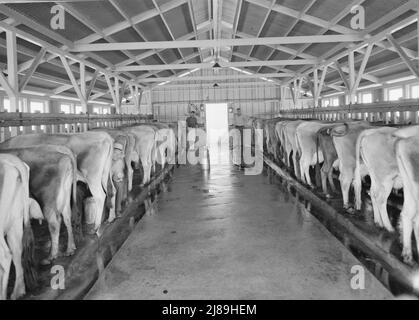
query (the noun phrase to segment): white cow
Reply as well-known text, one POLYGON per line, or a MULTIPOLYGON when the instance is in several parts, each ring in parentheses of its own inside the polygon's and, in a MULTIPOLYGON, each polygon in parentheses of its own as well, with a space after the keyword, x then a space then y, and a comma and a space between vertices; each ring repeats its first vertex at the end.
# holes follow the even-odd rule
POLYGON ((414 231, 417 247, 419 253, 419 125, 401 129, 394 132, 394 136, 400 139, 396 143, 396 157, 399 170, 403 182, 404 190, 404 203, 402 211, 400 215, 401 219, 401 230, 403 245, 402 255, 405 262, 409 264, 413 262, 412 251, 412 232, 414 231))
POLYGON ((389 127, 383 127, 381 128, 376 128, 363 131, 359 136, 356 145, 356 165, 354 181, 354 185, 356 201, 356 209, 360 211, 361 207, 362 176, 361 161, 365 164, 366 171, 362 173, 369 175, 371 180, 371 188, 370 192, 374 214, 374 220, 377 225, 381 227, 385 227, 390 233, 395 231, 389 219, 387 209, 387 200, 393 188, 398 189, 403 187, 397 164, 395 151, 394 149, 397 138, 392 135, 398 129, 389 127))
POLYGON ((121 130, 132 133, 135 137, 135 150, 139 156, 140 162, 136 163, 137 170, 142 164, 143 172, 143 178, 142 185, 146 185, 151 179, 151 171, 156 159, 156 133, 155 129, 149 126, 143 125, 138 126, 125 127, 121 130))
POLYGON ((11 298, 16 299, 24 295, 25 291, 24 275, 22 266, 23 238, 29 233, 25 230, 30 229, 30 218, 43 219, 42 213, 37 203, 29 198, 29 168, 20 159, 15 156, 7 154, 1 154, 0 157, 0 300, 5 300, 7 297, 7 288, 11 262, 13 262, 15 269, 15 283, 11 298))

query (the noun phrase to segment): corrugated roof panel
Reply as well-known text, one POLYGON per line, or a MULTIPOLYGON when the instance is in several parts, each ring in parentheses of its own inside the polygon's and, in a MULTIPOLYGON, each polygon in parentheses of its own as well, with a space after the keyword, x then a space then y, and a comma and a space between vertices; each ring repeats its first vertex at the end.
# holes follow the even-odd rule
POLYGON ((163 14, 172 33, 175 39, 179 38, 189 33, 193 32, 193 26, 190 17, 188 6, 186 3, 169 11, 163 14))
MULTIPOLYGON (((324 20, 329 22, 336 16, 340 13, 349 5, 347 0, 323 0, 321 1, 316 1, 313 5, 307 12, 307 14, 324 20)), ((385 1, 380 0, 381 3, 385 1)))
POLYGON ((271 52, 272 49, 266 46, 255 46, 253 51, 251 54, 251 56, 260 60, 266 60, 271 52))
POLYGON ((307 4, 311 2, 311 0, 297 0, 299 1, 293 0, 276 0, 276 4, 285 6, 286 7, 299 11, 302 11, 305 7, 307 4))
POLYGON ((73 6, 86 17, 95 25, 103 29, 110 26, 120 22, 125 20, 124 19, 115 8, 114 6, 107 1, 88 1, 84 2, 77 2, 73 3, 73 6))
POLYGON ((120 42, 142 42, 144 41, 138 33, 132 28, 129 28, 122 30, 112 35, 112 37, 115 41, 120 42))
POLYGON ((291 58, 292 56, 290 54, 277 50, 275 50, 275 51, 272 55, 270 59, 271 60, 286 60, 291 58))
POLYGON ((269 16, 263 29, 261 33, 261 37, 268 37, 285 36, 297 19, 284 15, 277 12, 272 11, 269 16))
POLYGON ((144 36, 146 37, 147 41, 166 41, 171 40, 171 37, 160 16, 159 16, 152 18, 145 21, 141 23, 136 25, 141 31, 144 36))
POLYGON ((223 0, 222 5, 222 20, 232 24, 234 23, 234 19, 236 15, 236 12, 239 0, 223 0))
POLYGON ((155 7, 152 0, 114 0, 117 4, 123 11, 125 13, 130 17, 134 16, 155 8, 155 7))
POLYGON ((181 59, 181 57, 178 50, 171 49, 167 49, 162 51, 161 50, 160 54, 165 61, 167 63, 171 63, 177 60, 181 59))
POLYGON ((209 20, 209 16, 208 1, 206 0, 200 0, 198 1, 192 1, 193 10, 195 17, 196 24, 198 25, 204 22, 209 20))
POLYGON ((259 30, 263 22, 268 11, 267 9, 247 2, 242 3, 241 15, 238 24, 238 31, 240 31, 253 36, 257 36, 259 30))

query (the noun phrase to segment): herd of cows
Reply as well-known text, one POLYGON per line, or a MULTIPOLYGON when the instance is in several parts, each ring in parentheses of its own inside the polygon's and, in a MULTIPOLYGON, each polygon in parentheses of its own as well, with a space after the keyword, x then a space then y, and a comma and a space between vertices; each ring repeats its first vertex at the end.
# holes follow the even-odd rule
POLYGON ((15 268, 15 280, 11 299, 17 299, 25 294, 25 274, 25 250, 33 236, 30 219, 46 220, 51 239, 50 255, 41 262, 46 265, 58 257, 60 229, 62 221, 67 229, 67 245, 65 255, 70 256, 77 250, 73 232, 75 227, 88 226, 86 232, 95 234, 103 222, 111 222, 121 214, 123 202, 127 200, 129 191, 133 188, 133 173, 135 168, 141 170, 142 176, 141 186, 147 185, 158 164, 163 168, 175 155, 178 130, 176 124, 165 124, 153 122, 113 128, 95 128, 87 132, 68 134, 26 134, 13 137, 0 144, 0 300, 7 298, 10 268, 12 261, 15 268), (83 183, 89 191, 82 201, 82 213, 78 211, 77 182, 83 183))
POLYGON ((350 200, 350 190, 353 186, 355 197, 355 209, 360 211, 362 203, 362 193, 363 181, 366 176, 370 176, 370 193, 374 216, 374 221, 379 227, 384 228, 390 232, 394 232, 395 228, 390 221, 387 209, 387 202, 390 195, 393 190, 403 189, 404 200, 399 227, 403 246, 402 257, 407 264, 413 264, 412 249, 412 232, 415 236, 417 247, 419 252, 419 126, 394 127, 374 124, 364 121, 325 122, 317 120, 302 120, 278 118, 269 120, 256 120, 252 123, 255 129, 264 129, 267 152, 278 161, 293 169, 295 176, 310 187, 314 188, 310 174, 310 168, 315 167, 316 175, 321 182, 323 192, 326 197, 330 197, 329 187, 336 193, 336 189, 333 179, 333 170, 340 170, 339 181, 345 209, 351 209, 350 200))
MULTIPOLYGON (((121 215, 124 202, 129 200, 128 194, 132 190, 134 169, 141 170, 141 187, 148 184, 158 164, 163 168, 167 163, 176 163, 177 143, 183 143, 184 137, 179 137, 178 123, 168 124, 153 122, 110 128, 99 127, 83 133, 59 134, 46 134, 42 133, 18 135, 0 143, 0 299, 7 299, 10 269, 13 261, 15 272, 14 286, 10 297, 15 300, 25 294, 25 277, 28 261, 25 261, 25 253, 33 239, 30 219, 46 220, 51 240, 50 255, 41 261, 47 265, 59 256, 60 225, 65 224, 67 232, 67 243, 65 255, 69 256, 75 253, 76 243, 73 230, 83 226, 87 233, 95 234, 104 222, 111 222, 121 215), (78 184, 83 184, 88 191, 81 200, 78 194, 78 184)), ((364 121, 323 122, 318 120, 302 120, 278 118, 269 120, 253 119, 253 129, 263 129, 266 149, 271 156, 293 169, 295 176, 310 187, 314 187, 309 169, 313 166, 326 198, 337 191, 333 178, 334 170, 340 170, 339 181, 345 209, 350 209, 350 188, 354 189, 355 209, 361 210, 363 181, 367 174, 370 178, 370 192, 375 224, 391 232, 395 231, 387 211, 387 201, 393 189, 403 189, 404 200, 403 209, 400 215, 400 229, 403 246, 402 256, 406 263, 412 264, 412 233, 419 239, 419 126, 394 127, 377 125, 364 121)), ((415 241, 419 252, 419 241, 415 241)))

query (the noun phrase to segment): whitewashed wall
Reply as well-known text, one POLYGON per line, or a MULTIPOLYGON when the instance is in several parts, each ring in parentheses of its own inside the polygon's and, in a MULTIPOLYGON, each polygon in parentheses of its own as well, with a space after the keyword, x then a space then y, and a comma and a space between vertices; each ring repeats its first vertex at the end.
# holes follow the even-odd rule
MULTIPOLYGON (((209 103, 226 103, 231 107, 235 109, 239 107, 245 115, 269 118, 276 116, 279 111, 280 88, 276 84, 258 79, 238 79, 238 78, 228 81, 210 81, 200 82, 196 81, 180 82, 173 82, 166 85, 153 88, 151 97, 153 113, 158 120, 163 121, 176 121, 185 119, 192 105, 200 112, 200 106, 209 103), (218 88, 213 87, 214 83, 219 84, 218 88)), ((196 76, 217 75, 210 70, 202 70, 193 73, 189 76, 196 76)), ((237 71, 227 69, 219 72, 218 75, 240 75, 237 71)), ((201 116, 205 117, 202 111, 201 116)))

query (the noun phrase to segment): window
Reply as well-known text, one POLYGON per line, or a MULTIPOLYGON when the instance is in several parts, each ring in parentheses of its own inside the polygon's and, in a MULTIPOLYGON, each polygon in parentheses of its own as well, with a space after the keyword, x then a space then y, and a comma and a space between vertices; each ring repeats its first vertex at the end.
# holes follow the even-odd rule
MULTIPOLYGON (((4 107, 4 111, 11 112, 10 104, 10 100, 8 98, 4 98, 3 103, 4 107)), ((21 99, 19 99, 19 110, 17 110, 18 113, 20 109, 21 110, 22 110, 23 100, 21 99)))
POLYGON ((403 88, 401 87, 397 88, 389 89, 388 92, 388 100, 391 101, 396 101, 402 98, 403 98, 403 88))
POLYGON ((414 99, 419 99, 419 85, 415 85, 411 86, 411 98, 414 99))
POLYGON ((99 107, 93 107, 93 113, 96 114, 101 114, 101 108, 99 107))
POLYGON ((82 106, 80 105, 76 105, 75 108, 75 113, 78 114, 82 113, 82 106))
POLYGON ((362 95, 362 103, 371 103, 373 102, 373 98, 372 93, 365 93, 363 94, 362 95))
POLYGON ((4 111, 10 112, 10 100, 6 98, 4 100, 4 111))
POLYGON ((329 99, 325 99, 324 101, 323 99, 323 105, 324 107, 328 107, 330 104, 330 100, 329 99))
POLYGON ((110 109, 108 107, 104 107, 106 108, 103 108, 103 114, 110 114, 110 109))
POLYGON ((333 98, 331 101, 331 105, 335 107, 339 106, 339 98, 333 98))
POLYGON ((44 113, 44 102, 36 101, 30 101, 30 109, 31 113, 44 113))
POLYGON ((66 113, 66 114, 70 114, 71 112, 71 105, 69 104, 61 104, 60 109, 60 111, 66 113))

